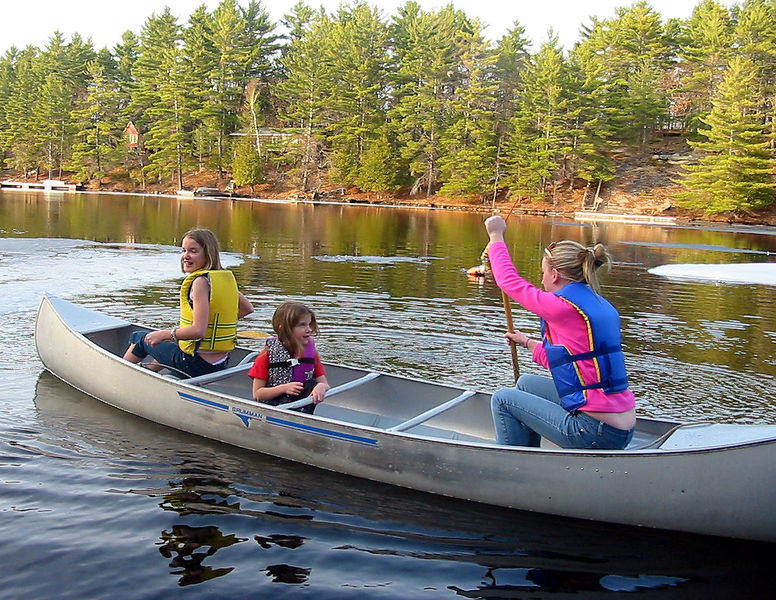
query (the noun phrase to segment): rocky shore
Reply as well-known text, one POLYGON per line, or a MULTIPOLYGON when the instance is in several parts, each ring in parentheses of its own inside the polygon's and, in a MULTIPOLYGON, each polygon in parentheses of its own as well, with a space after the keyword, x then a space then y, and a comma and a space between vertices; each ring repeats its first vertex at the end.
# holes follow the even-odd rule
MULTIPOLYGON (((776 226, 776 203, 767 209, 749 214, 727 214, 710 216, 685 210, 676 205, 675 196, 685 188, 678 182, 683 166, 698 159, 683 139, 676 137, 656 140, 644 153, 625 147, 618 148, 612 155, 616 165, 616 173, 613 180, 602 185, 595 207, 597 212, 631 215, 671 216, 679 222, 714 222, 719 223, 776 226)), ((407 206, 490 213, 495 211, 544 216, 572 216, 575 212, 592 209, 596 189, 587 189, 584 181, 561 181, 553 192, 552 197, 540 202, 506 197, 487 198, 411 195, 405 193, 387 194, 364 193, 357 189, 323 185, 315 191, 301 191, 270 177, 265 184, 231 190, 230 194, 243 197, 314 201, 328 201, 361 204, 407 206)), ((176 187, 168 183, 147 184, 144 188, 133 182, 126 173, 115 172, 99 181, 85 183, 85 189, 118 192, 162 194, 176 194, 176 187)), ((202 171, 186 174, 183 186, 188 190, 203 188, 226 190, 229 179, 214 172, 202 171)), ((2 171, 1 179, 22 179, 12 171, 2 171)), ((58 178, 68 180, 67 173, 58 178)))

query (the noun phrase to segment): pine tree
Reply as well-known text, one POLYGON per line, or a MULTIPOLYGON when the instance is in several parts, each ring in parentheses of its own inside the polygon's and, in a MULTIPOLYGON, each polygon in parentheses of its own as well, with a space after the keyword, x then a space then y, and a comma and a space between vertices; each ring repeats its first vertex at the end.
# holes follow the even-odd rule
POLYGON ((400 163, 395 145, 391 140, 388 126, 385 126, 379 133, 376 139, 369 141, 363 155, 360 168, 355 183, 361 190, 369 192, 382 193, 394 192, 400 188, 399 173, 399 167, 400 163))
POLYGON ((603 89, 597 78, 586 75, 586 70, 580 64, 580 60, 585 60, 575 49, 569 56, 568 82, 564 85, 569 101, 567 116, 568 125, 567 134, 569 145, 568 150, 561 164, 560 177, 566 179, 571 190, 577 179, 581 178, 587 182, 583 205, 587 199, 591 186, 596 185, 592 197, 595 206, 602 184, 614 178, 615 171, 614 164, 609 154, 614 144, 610 138, 612 129, 608 126, 609 111, 603 101, 603 89))
POLYGON ((285 159, 291 165, 290 176, 305 192, 318 186, 316 177, 322 164, 323 130, 326 124, 325 110, 329 97, 330 66, 320 58, 328 54, 332 25, 331 21, 323 12, 319 12, 300 38, 293 39, 281 61, 286 78, 278 83, 275 89, 276 96, 283 105, 278 116, 285 124, 299 130, 298 143, 290 147, 285 159))
POLYGON ((191 84, 181 50, 174 45, 164 53, 160 66, 162 71, 158 87, 158 103, 146 110, 153 124, 146 135, 145 147, 152 151, 150 162, 145 168, 147 172, 158 177, 160 182, 165 176, 171 176, 180 190, 183 186, 183 172, 192 167, 191 124, 191 112, 187 102, 188 95, 191 84))
POLYGON ((385 120, 387 55, 387 27, 380 19, 376 8, 357 3, 353 8, 341 7, 332 27, 326 58, 331 76, 328 81, 329 143, 332 149, 332 179, 344 185, 352 185, 358 178, 366 148, 375 137, 385 120))
POLYGON ((441 142, 442 154, 439 161, 442 184, 440 192, 444 194, 474 194, 486 199, 491 192, 495 181, 496 143, 496 132, 495 111, 498 85, 493 81, 494 69, 498 57, 482 37, 478 23, 474 23, 471 31, 461 31, 458 40, 463 49, 460 56, 459 79, 454 93, 448 105, 449 123, 441 142))
POLYGON ((16 83, 16 63, 18 52, 15 47, 11 47, 0 60, 0 165, 2 165, 6 153, 5 149, 8 142, 5 138, 5 133, 8 129, 8 117, 7 113, 8 103, 16 83))
POLYGON ((262 159, 251 139, 247 136, 242 138, 235 146, 232 175, 234 183, 238 186, 250 185, 252 193, 254 185, 264 182, 264 171, 262 165, 262 159))
POLYGON ((246 8, 240 10, 245 24, 246 45, 249 51, 243 75, 244 81, 257 80, 265 84, 270 84, 276 80, 279 67, 277 61, 281 49, 280 36, 275 33, 275 25, 270 18, 261 1, 251 0, 246 8))
POLYGON ((160 101, 160 84, 167 76, 162 66, 166 55, 171 49, 178 48, 180 41, 180 27, 168 8, 160 15, 154 14, 146 20, 141 30, 139 47, 137 49, 137 57, 132 66, 131 100, 128 109, 128 119, 134 121, 142 133, 153 127, 153 121, 148 113, 148 109, 157 106, 160 101))
POLYGON ((691 17, 687 23, 684 34, 686 41, 680 55, 681 83, 675 95, 675 112, 679 112, 684 116, 691 131, 696 131, 701 119, 711 111, 711 101, 722 79, 724 69, 732 52, 733 28, 729 10, 716 0, 702 0, 695 8, 691 17))
POLYGON ((575 108, 568 94, 569 67, 558 44, 557 37, 552 36, 532 59, 524 74, 518 112, 512 121, 512 134, 504 150, 504 160, 506 164, 507 180, 512 192, 535 199, 543 198, 549 185, 554 185, 561 162, 573 147, 573 138, 579 133, 573 128, 576 118, 575 108))
MULTIPOLYGON (((281 24, 286 28, 287 32, 286 37, 291 43, 302 38, 316 18, 316 11, 309 6, 302 0, 297 0, 289 13, 284 14, 281 24)), ((285 43, 282 48, 282 53, 284 56, 290 45, 285 43)))
POLYGON ((35 173, 42 163, 42 153, 41 142, 33 122, 34 106, 39 95, 40 75, 37 63, 39 53, 36 48, 29 46, 23 50, 14 54, 12 84, 4 110, 6 125, 2 138, 4 148, 11 153, 11 158, 6 159, 6 164, 27 174, 34 169, 35 173))
POLYGON ((702 122, 709 127, 698 131, 707 140, 691 143, 694 148, 705 153, 698 165, 690 166, 682 179, 689 191, 680 197, 683 205, 692 209, 699 209, 708 214, 728 212, 749 212, 772 204, 774 197, 776 164, 768 148, 769 143, 765 130, 762 114, 759 110, 755 92, 757 88, 756 72, 752 61, 735 57, 730 63, 717 95, 713 100, 711 113, 702 122))
POLYGON ((139 40, 133 32, 126 31, 122 34, 121 43, 115 46, 113 53, 116 64, 116 82, 120 91, 123 96, 128 97, 131 91, 131 85, 133 81, 133 72, 139 53, 139 40))
POLYGON ((217 110, 211 103, 212 89, 211 75, 217 63, 217 51, 212 40, 213 20, 204 5, 200 5, 189 17, 188 25, 182 33, 184 62, 193 87, 189 90, 188 104, 193 122, 192 140, 197 158, 199 171, 216 164, 208 164, 208 160, 213 153, 214 141, 218 137, 217 110))
POLYGON ((119 98, 114 81, 107 76, 102 65, 95 61, 87 64, 87 70, 91 78, 86 94, 77 104, 69 117, 75 132, 72 156, 69 161, 68 167, 76 172, 76 177, 83 181, 96 177, 98 186, 117 158, 117 150, 121 131, 118 119, 119 107, 119 98))
POLYGON ((504 154, 504 147, 509 129, 509 124, 513 118, 518 108, 518 101, 523 73, 530 58, 528 47, 529 43, 525 36, 525 29, 516 21, 506 35, 499 40, 496 50, 497 56, 494 79, 497 85, 496 94, 496 104, 494 108, 495 128, 495 157, 493 165, 493 188, 492 203, 494 207, 499 190, 502 186, 501 180, 505 167, 503 158, 504 154))
POLYGON ((735 37, 738 54, 752 61, 756 71, 758 84, 757 95, 764 118, 769 125, 770 148, 772 152, 776 152, 776 3, 772 0, 746 0, 738 16, 738 21, 735 31, 735 37))
POLYGON ((66 44, 63 37, 59 32, 55 32, 44 51, 36 62, 40 84, 39 94, 34 104, 32 115, 32 124, 35 134, 44 153, 41 166, 47 170, 49 178, 62 175, 62 166, 71 143, 67 138, 68 130, 68 116, 73 108, 77 91, 86 80, 86 61, 93 60, 96 56, 90 44, 84 44, 79 35, 75 36, 70 44, 66 44))
POLYGON ((577 51, 587 57, 581 63, 589 70, 584 76, 595 74, 600 84, 601 94, 605 96, 605 103, 611 110, 609 118, 614 134, 620 139, 631 141, 645 149, 653 130, 661 127, 668 119, 668 100, 666 92, 666 82, 667 72, 671 65, 671 51, 673 44, 662 25, 660 18, 644 0, 639 0, 630 7, 616 9, 616 18, 594 21, 577 51))
POLYGON ((228 166, 229 136, 238 129, 237 113, 242 103, 242 95, 245 84, 245 65, 248 60, 250 53, 247 43, 246 24, 234 0, 224 0, 213 13, 210 38, 214 52, 214 60, 208 74, 209 87, 205 92, 205 100, 202 108, 195 114, 215 137, 214 159, 216 168, 222 175, 228 166))
POLYGON ((441 142, 447 123, 447 103, 454 88, 453 78, 458 66, 457 47, 455 43, 460 17, 450 5, 437 12, 424 12, 413 2, 408 2, 393 23, 391 33, 397 60, 397 67, 394 83, 394 100, 388 116, 396 128, 401 156, 408 166, 409 174, 414 180, 411 190, 413 194, 425 189, 426 196, 430 196, 437 186, 440 172, 439 159, 441 152, 441 142))

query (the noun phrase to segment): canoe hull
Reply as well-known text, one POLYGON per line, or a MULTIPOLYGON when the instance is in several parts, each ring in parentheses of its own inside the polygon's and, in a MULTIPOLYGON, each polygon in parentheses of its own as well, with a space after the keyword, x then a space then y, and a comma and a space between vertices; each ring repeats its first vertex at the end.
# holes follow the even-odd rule
MULTIPOLYGON (((757 540, 776 541, 776 441, 771 437, 722 447, 676 450, 650 449, 614 452, 504 447, 491 442, 444 439, 324 418, 268 406, 200 386, 166 378, 120 359, 75 330, 59 312, 70 304, 45 295, 40 304, 36 326, 36 343, 43 365, 57 377, 92 397, 124 411, 170 427, 251 450, 342 473, 432 493, 507 507, 570 517, 757 540)), ((487 394, 474 397, 469 410, 490 415, 487 394)), ((123 336, 118 319, 104 335, 123 336)), ((396 397, 397 406, 407 399, 396 397)), ((79 325, 81 332, 90 327, 79 325)))

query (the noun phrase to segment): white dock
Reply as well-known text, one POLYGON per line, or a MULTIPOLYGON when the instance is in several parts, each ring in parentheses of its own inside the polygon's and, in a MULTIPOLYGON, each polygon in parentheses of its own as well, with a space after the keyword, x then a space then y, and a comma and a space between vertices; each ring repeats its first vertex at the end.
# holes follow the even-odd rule
POLYGON ((586 212, 574 212, 574 219, 581 222, 609 222, 627 224, 643 224, 666 225, 676 225, 676 217, 652 215, 635 215, 608 213, 586 212))
POLYGON ((73 192, 78 191, 79 187, 77 184, 72 184, 59 180, 46 179, 42 181, 16 181, 8 180, 0 182, 0 189, 13 189, 24 190, 47 191, 64 191, 73 192))

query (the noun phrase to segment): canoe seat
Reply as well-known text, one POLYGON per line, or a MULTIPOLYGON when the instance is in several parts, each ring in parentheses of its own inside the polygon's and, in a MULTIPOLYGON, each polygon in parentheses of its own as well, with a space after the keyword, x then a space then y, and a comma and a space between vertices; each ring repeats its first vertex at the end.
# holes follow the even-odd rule
POLYGON ((407 433, 441 439, 447 439, 455 441, 468 441, 482 443, 494 443, 494 439, 470 435, 452 430, 424 425, 420 425, 407 430, 407 433))
POLYGON ((384 415, 337 406, 324 402, 317 405, 315 411, 315 416, 320 416, 326 418, 333 419, 357 425, 379 428, 385 429, 400 423, 401 419, 384 415))
POLYGON ((252 364, 253 362, 260 352, 258 351, 252 351, 247 354, 239 361, 237 366, 248 364, 252 364))
POLYGON ((227 368, 216 372, 194 377, 186 377, 182 371, 178 375, 172 368, 167 365, 163 370, 159 372, 165 378, 181 382, 199 385, 217 381, 233 374, 243 372, 249 370, 253 361, 260 352, 254 351, 247 354, 233 367, 227 368))

